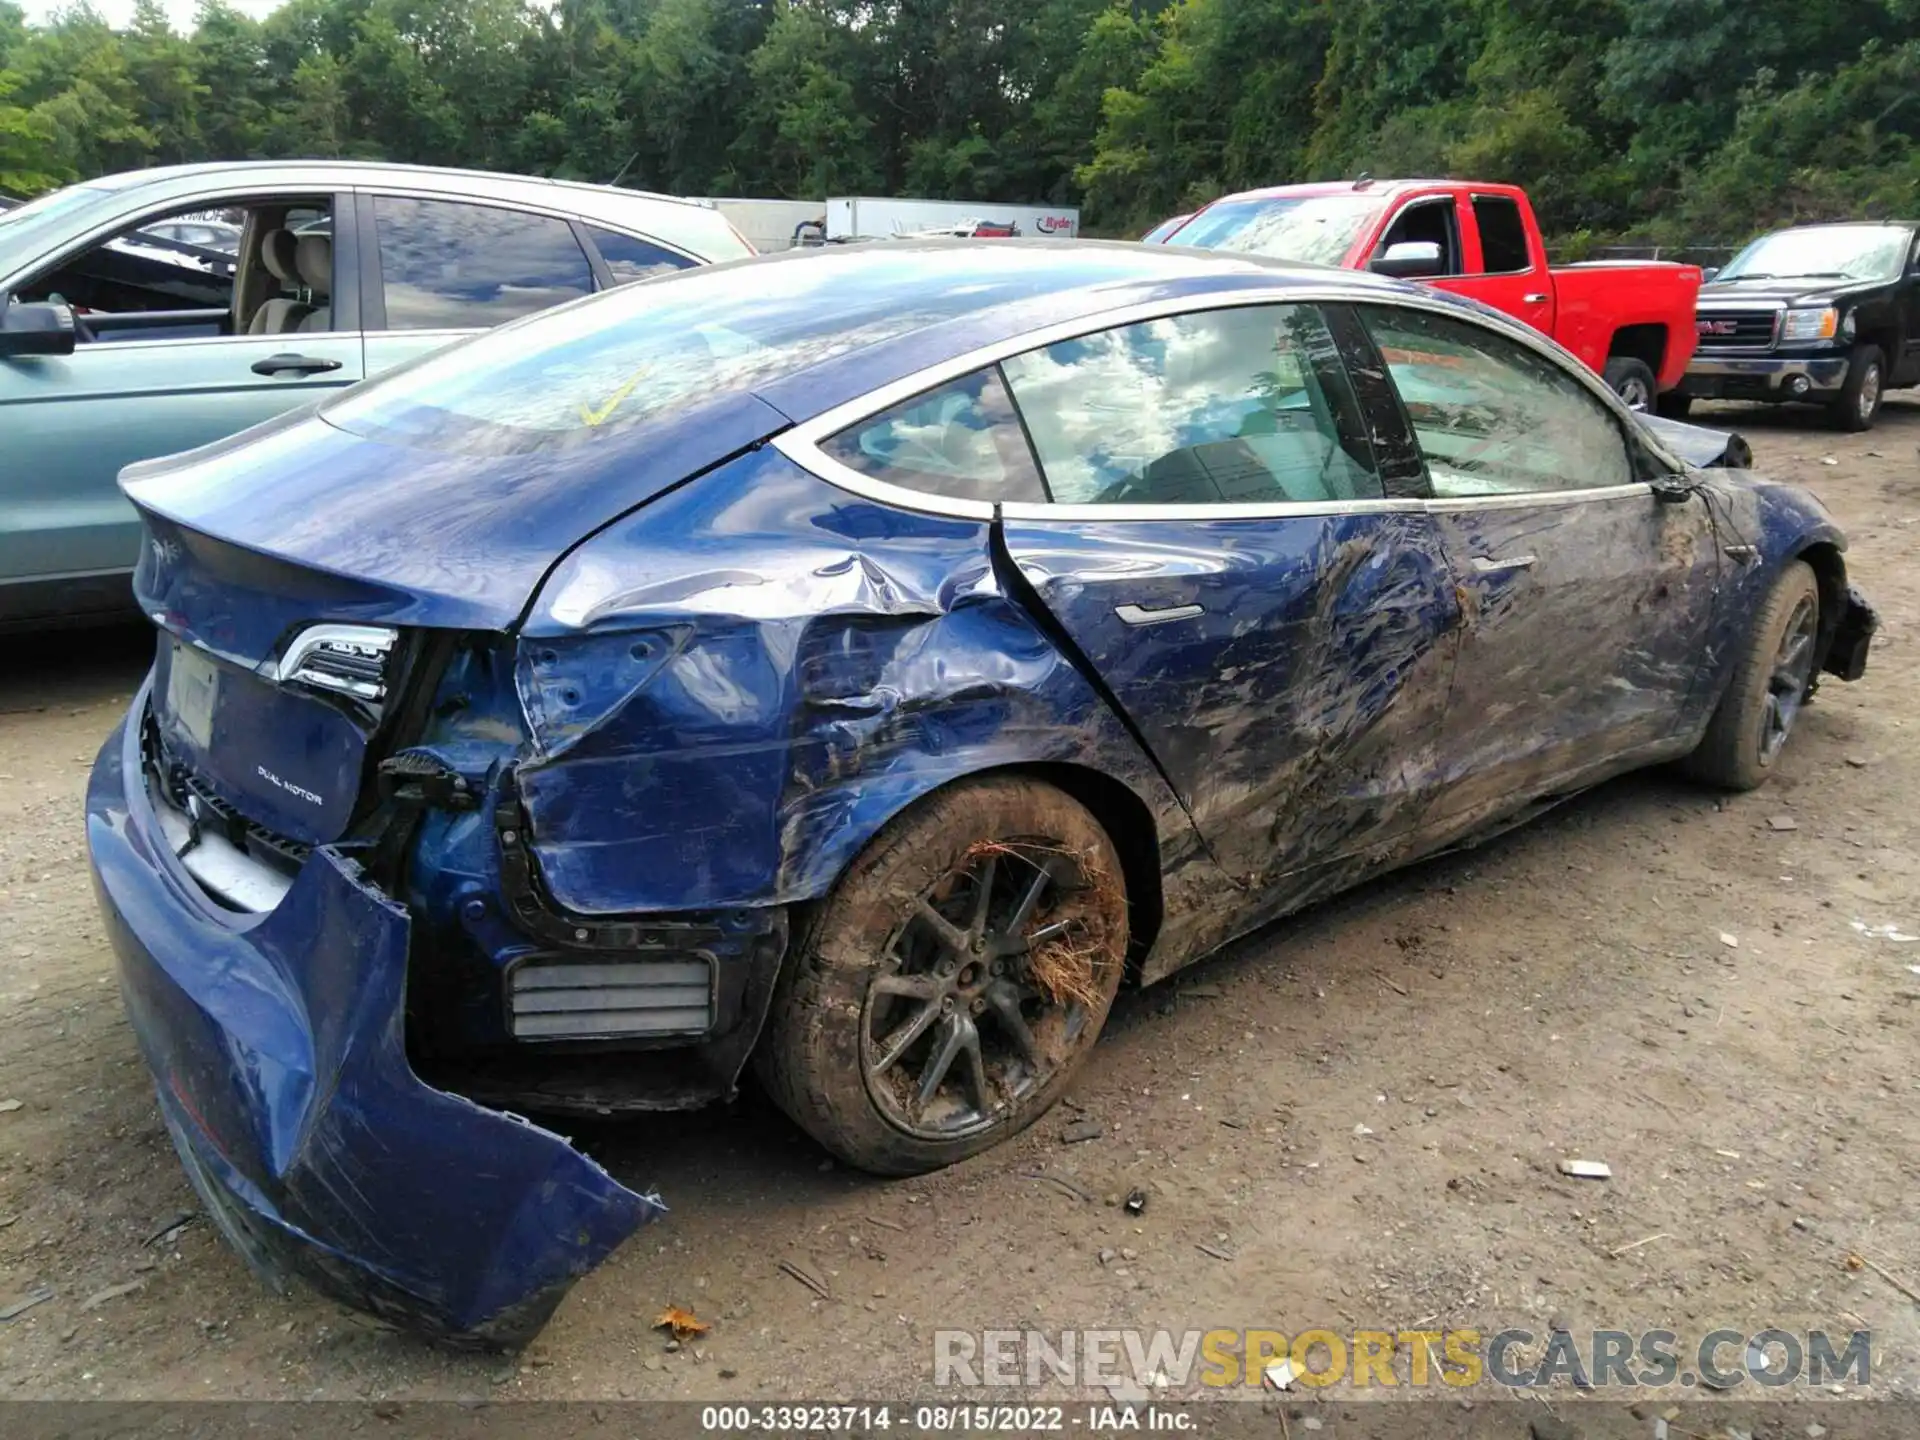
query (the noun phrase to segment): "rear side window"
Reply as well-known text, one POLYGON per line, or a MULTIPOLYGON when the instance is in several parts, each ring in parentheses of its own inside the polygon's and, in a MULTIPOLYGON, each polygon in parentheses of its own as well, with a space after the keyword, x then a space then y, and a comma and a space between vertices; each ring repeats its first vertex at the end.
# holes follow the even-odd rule
POLYGON ((1472 205, 1481 240, 1484 272, 1491 274, 1523 272, 1531 269, 1531 258, 1525 229, 1517 202, 1509 198, 1492 196, 1474 196, 1472 205))
POLYGON ((1204 311, 1152 320, 1054 344, 1005 361, 1003 373, 1030 433, 1052 500, 1067 504, 1259 504, 1380 498, 1383 493, 1363 418, 1324 316, 1311 305, 1280 305, 1204 311))
POLYGON ((593 244, 610 271, 615 285, 624 284, 691 266, 694 262, 690 258, 637 238, 588 225, 587 230, 593 244))
POLYGON ((997 369, 988 368, 923 393, 835 435, 820 446, 823 453, 851 469, 886 482, 941 497, 995 502, 1045 500, 1046 496, 1028 444, 997 369))
POLYGON ((388 329, 483 329, 591 292, 594 288, 591 268, 567 221, 500 208, 449 201, 377 196, 374 205, 388 329))

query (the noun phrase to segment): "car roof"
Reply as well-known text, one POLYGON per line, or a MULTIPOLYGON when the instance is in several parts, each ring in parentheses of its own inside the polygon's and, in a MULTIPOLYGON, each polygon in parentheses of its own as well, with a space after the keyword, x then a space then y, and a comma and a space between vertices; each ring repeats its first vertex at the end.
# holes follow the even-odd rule
POLYGON ((1519 194, 1519 187, 1501 183, 1438 178, 1362 179, 1294 183, 1255 188, 1222 196, 1210 203, 1259 199, 1355 195, 1384 198, 1418 190, 1433 189, 1453 190, 1465 186, 1483 194, 1519 194))
POLYGON ((333 183, 365 183, 388 179, 482 195, 495 185, 507 190, 532 187, 645 199, 704 209, 713 208, 702 201, 650 192, 582 182, 470 169, 413 165, 394 162, 323 159, 298 159, 200 163, 154 167, 117 173, 82 182, 90 188, 121 191, 172 185, 209 177, 229 178, 258 176, 272 184, 283 183, 282 177, 297 173, 301 178, 296 183, 328 183, 319 176, 346 177, 333 183))
MULTIPOLYGON (((1218 251, 1117 241, 1015 237, 994 239, 902 238, 880 246, 810 248, 761 257, 724 267, 737 278, 733 293, 749 303, 758 292, 779 296, 798 278, 782 266, 835 267, 841 272, 826 287, 810 288, 809 301, 827 317, 840 312, 832 292, 875 293, 902 279, 907 289, 940 298, 927 307, 925 322, 817 364, 754 392, 796 421, 920 369, 1061 324, 1106 317, 1151 302, 1249 292, 1249 304, 1271 301, 1275 292, 1296 289, 1319 300, 1383 301, 1411 294, 1485 314, 1476 303, 1366 272, 1218 251)), ((647 283, 673 286, 673 276, 647 283)))
POLYGON ((87 229, 156 203, 206 204, 211 209, 247 190, 382 189, 482 203, 490 201, 552 211, 649 235, 706 261, 730 260, 750 251, 716 209, 706 202, 616 187, 492 172, 365 161, 307 159, 178 165, 123 172, 82 181, 73 188, 94 197, 94 203, 72 214, 87 229))

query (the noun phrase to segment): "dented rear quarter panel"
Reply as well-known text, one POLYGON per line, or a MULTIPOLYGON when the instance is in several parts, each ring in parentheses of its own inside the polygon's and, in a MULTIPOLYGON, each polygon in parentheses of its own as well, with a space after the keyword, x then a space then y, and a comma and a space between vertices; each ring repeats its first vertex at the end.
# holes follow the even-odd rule
POLYGON ((559 904, 586 914, 788 904, 819 897, 887 820, 940 785, 985 771, 1021 765, 1071 766, 1123 784, 1154 824, 1154 851, 1165 871, 1210 864, 1180 803, 1118 717, 1008 591, 993 554, 990 523, 897 510, 835 488, 771 449, 741 457, 668 495, 569 555, 542 591, 521 641, 533 661, 521 685, 537 747, 517 774, 544 879, 559 904), (632 666, 628 642, 659 646, 658 664, 632 666))

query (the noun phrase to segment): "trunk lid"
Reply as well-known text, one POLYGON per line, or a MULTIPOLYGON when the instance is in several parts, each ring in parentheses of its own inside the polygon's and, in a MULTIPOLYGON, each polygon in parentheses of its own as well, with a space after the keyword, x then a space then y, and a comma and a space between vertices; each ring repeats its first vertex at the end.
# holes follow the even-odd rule
MULTIPOLYGON (((486 455, 419 448, 347 433, 305 409, 203 448, 127 467, 120 484, 150 526, 158 519, 263 558, 275 586, 289 583, 288 567, 306 574, 294 583, 307 594, 337 581, 352 590, 356 615, 308 617, 467 629, 504 629, 516 621, 551 565, 587 535, 668 487, 788 427, 787 418, 749 394, 733 394, 651 423, 594 435, 594 442, 523 454, 486 455)), ((213 602, 221 624, 250 629, 252 621, 213 602)))

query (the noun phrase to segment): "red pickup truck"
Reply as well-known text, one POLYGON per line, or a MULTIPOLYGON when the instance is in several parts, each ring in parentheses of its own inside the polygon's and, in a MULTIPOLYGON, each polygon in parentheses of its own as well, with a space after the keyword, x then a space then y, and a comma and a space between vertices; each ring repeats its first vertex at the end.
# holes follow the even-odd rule
POLYGON ((1217 248, 1419 279, 1490 304, 1548 334, 1603 376, 1630 406, 1652 408, 1658 395, 1680 384, 1692 356, 1696 338, 1695 301, 1703 277, 1698 267, 1660 262, 1607 262, 1550 268, 1530 201, 1519 186, 1451 180, 1374 180, 1364 177, 1357 181, 1282 186, 1234 194, 1214 201, 1169 230, 1167 222, 1150 234, 1155 243, 1217 248))

